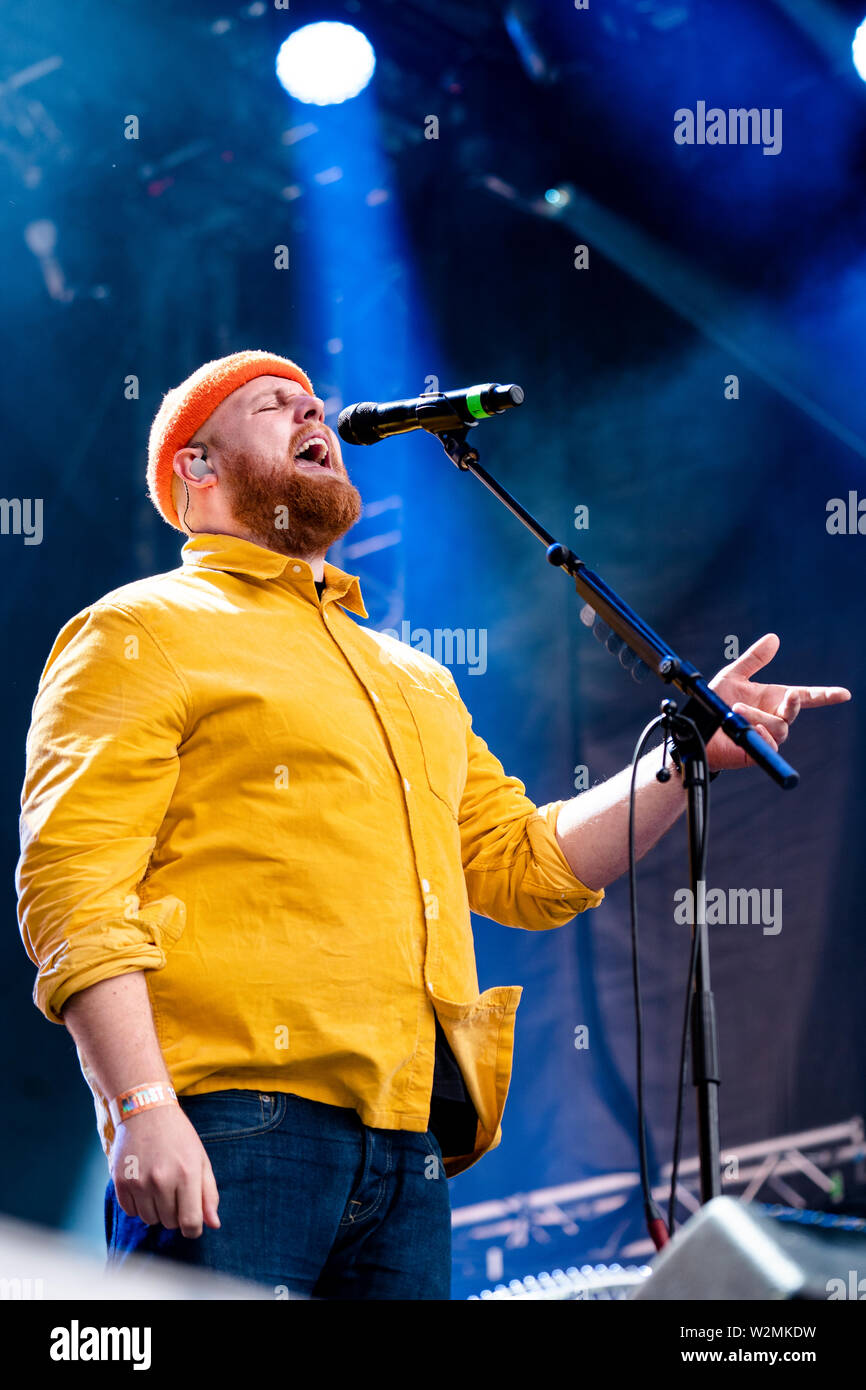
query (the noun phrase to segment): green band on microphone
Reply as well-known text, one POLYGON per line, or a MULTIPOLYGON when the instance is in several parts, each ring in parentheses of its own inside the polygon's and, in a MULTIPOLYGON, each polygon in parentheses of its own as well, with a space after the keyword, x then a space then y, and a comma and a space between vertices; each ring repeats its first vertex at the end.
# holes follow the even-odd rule
POLYGON ((472 416, 479 419, 490 418, 493 413, 485 411, 481 404, 481 392, 466 395, 466 404, 469 411, 472 416))

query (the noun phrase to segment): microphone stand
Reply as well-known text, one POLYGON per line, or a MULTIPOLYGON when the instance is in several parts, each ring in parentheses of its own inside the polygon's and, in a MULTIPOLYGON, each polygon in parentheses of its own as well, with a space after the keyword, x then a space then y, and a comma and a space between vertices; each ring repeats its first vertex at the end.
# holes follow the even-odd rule
POLYGON ((719 728, 783 789, 796 787, 800 776, 748 723, 712 691, 696 666, 678 655, 657 633, 569 548, 557 541, 523 506, 480 465, 478 450, 466 441, 471 424, 459 429, 438 429, 436 400, 417 409, 418 424, 439 439, 450 459, 462 472, 471 472, 546 548, 547 562, 571 575, 576 589, 620 641, 604 643, 637 680, 639 666, 653 672, 664 684, 675 686, 689 698, 682 711, 665 710, 667 725, 681 761, 683 783, 687 792, 687 824, 693 911, 692 940, 697 956, 691 1018, 693 1081, 696 1088, 701 1198, 703 1204, 721 1193, 718 1094, 720 1075, 716 1023, 710 977, 709 943, 705 910, 705 882, 701 876, 701 864, 706 864, 706 846, 703 842, 704 811, 709 795, 701 738, 705 744, 719 728))

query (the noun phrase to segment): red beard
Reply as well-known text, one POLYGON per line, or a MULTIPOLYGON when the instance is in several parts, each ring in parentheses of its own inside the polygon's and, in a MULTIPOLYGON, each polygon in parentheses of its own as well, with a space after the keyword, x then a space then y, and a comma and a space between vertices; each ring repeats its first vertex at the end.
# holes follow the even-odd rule
POLYGON ((229 501, 234 518, 257 543, 290 556, 304 558, 322 554, 358 521, 362 505, 361 495, 344 472, 329 471, 326 477, 308 477, 303 473, 281 467, 270 467, 262 455, 228 454, 221 450, 226 466, 224 479, 229 489, 229 501))

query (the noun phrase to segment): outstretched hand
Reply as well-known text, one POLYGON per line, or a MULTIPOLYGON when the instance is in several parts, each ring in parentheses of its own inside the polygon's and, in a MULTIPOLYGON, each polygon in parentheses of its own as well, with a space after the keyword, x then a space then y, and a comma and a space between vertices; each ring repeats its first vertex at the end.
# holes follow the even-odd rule
MULTIPOLYGON (((802 709, 823 707, 851 700, 851 692, 842 686, 792 686, 755 683, 751 678, 771 661, 779 650, 780 640, 776 634, 769 632, 755 642, 735 660, 720 670, 708 685, 739 714, 744 717, 775 750, 787 739, 790 727, 802 709)), ((721 732, 717 731, 706 746, 710 770, 732 769, 753 764, 753 759, 721 732)))

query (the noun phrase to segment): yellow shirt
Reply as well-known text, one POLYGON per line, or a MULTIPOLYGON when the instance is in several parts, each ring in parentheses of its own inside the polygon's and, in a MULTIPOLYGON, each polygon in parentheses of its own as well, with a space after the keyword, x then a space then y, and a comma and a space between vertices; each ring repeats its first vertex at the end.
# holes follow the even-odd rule
MULTIPOLYGON (((575 879, 554 835, 560 801, 537 809, 476 733, 449 670, 430 657, 351 618, 367 617, 357 578, 325 564, 326 587, 320 602, 309 565, 235 537, 201 533, 182 545, 182 567, 117 588, 73 617, 59 633, 40 680, 28 737, 17 880, 21 936, 37 971, 33 1002, 55 1023, 68 996, 109 977, 144 969, 159 1043, 177 1094, 192 1095, 227 1088, 283 1091, 355 1110, 366 1125, 423 1132, 428 1128, 437 1013, 479 1117, 473 1153, 444 1156, 451 1177, 500 1143, 520 987, 494 987, 479 995, 469 909, 511 927, 555 928, 604 898, 575 879)), ((106 1099, 81 1054, 106 1156, 115 1137, 106 1099)))

